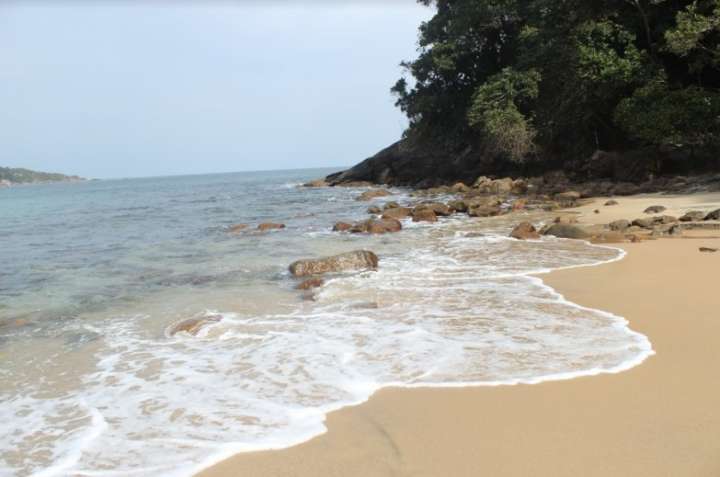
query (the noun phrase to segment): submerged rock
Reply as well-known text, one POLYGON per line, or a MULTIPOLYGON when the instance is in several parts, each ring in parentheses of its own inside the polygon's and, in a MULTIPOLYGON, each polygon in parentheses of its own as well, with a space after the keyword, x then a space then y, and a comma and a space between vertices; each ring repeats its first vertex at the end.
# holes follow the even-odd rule
POLYGON ((325 282, 322 278, 318 277, 314 277, 303 281, 295 287, 298 290, 308 290, 319 287, 323 286, 325 282))
POLYGON ((210 325, 220 322, 223 318, 222 315, 209 315, 205 316, 190 318, 177 323, 168 328, 167 333, 170 337, 182 332, 193 336, 197 336, 201 330, 210 325))
POLYGON ((518 224, 511 233, 510 237, 520 240, 539 239, 540 235, 536 229, 531 223, 527 222, 523 222, 518 224))
POLYGON ((379 214, 383 211, 377 206, 372 206, 368 208, 367 213, 370 214, 379 214))
POLYGON ((345 232, 351 230, 353 226, 352 224, 344 222, 338 222, 334 225, 333 230, 335 232, 345 232))
POLYGON ((260 231, 264 231, 275 230, 283 229, 286 227, 284 224, 276 223, 263 223, 258 225, 257 229, 260 231))
POLYGON ((237 224, 233 225, 228 228, 228 232, 233 234, 238 233, 248 228, 248 224, 237 224))
POLYGON ((324 258, 299 260, 291 264, 289 268, 290 273, 294 276, 299 277, 329 273, 335 273, 347 271, 370 270, 376 270, 379 262, 377 255, 370 251, 360 250, 324 258))

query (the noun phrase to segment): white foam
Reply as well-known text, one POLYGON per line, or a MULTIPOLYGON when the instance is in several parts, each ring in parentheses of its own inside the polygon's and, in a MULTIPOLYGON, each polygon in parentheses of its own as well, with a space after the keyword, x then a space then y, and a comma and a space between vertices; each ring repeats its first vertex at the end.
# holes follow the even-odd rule
POLYGON ((317 303, 303 303, 289 313, 250 317, 233 312, 195 336, 151 334, 142 326, 145 317, 122 317, 92 327, 104 337, 96 351, 94 371, 83 374, 81 386, 53 400, 29 395, 8 400, 0 408, 0 440, 31 454, 42 450, 53 455, 49 462, 9 462, 13 472, 48 477, 58 475, 162 475, 185 477, 236 453, 293 446, 325 432, 326 413, 363 402, 383 387, 455 387, 527 384, 623 371, 639 364, 653 353, 649 339, 631 330, 623 317, 571 303, 535 275, 559 269, 600 265, 624 258, 623 250, 555 239, 523 243, 505 237, 504 225, 488 225, 485 237, 468 236, 473 224, 451 217, 437 224, 422 224, 402 232, 400 242, 388 244, 379 270, 330 280, 317 292, 317 303), (32 436, 50 428, 57 433, 37 443, 32 436))

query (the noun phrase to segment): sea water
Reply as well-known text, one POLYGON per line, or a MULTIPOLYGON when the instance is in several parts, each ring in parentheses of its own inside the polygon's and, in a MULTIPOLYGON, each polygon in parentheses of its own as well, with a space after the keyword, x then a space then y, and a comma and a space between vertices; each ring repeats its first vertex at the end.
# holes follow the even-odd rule
MULTIPOLYGON (((481 219, 454 216, 433 224, 404 223, 404 231, 384 237, 331 233, 333 222, 364 219, 369 204, 355 200, 363 188, 299 188, 300 183, 332 171, 307 170, 41 185, 0 190, 0 476, 188 476, 233 453, 288 447, 323 433, 327 412, 364 401, 382 387, 468 386, 531 383, 620 371, 638 364, 653 352, 647 338, 630 330, 624 318, 572 304, 542 282, 538 275, 558 268, 596 265, 623 258, 621 250, 554 238, 523 242, 506 237, 520 217, 481 219), (297 283, 286 270, 295 259, 324 256, 358 249, 372 250, 380 256, 379 270, 332 276, 311 298, 293 288, 297 283), (216 320, 196 335, 168 332, 179 321, 207 316, 216 320), (258 234, 252 227, 267 221, 286 223, 284 230, 258 234), (229 233, 229 227, 242 222, 251 225, 244 233, 229 233)), ((372 202, 409 201, 408 191, 395 189, 395 195, 372 202)), ((525 216, 535 222, 551 220, 551 216, 525 216)))

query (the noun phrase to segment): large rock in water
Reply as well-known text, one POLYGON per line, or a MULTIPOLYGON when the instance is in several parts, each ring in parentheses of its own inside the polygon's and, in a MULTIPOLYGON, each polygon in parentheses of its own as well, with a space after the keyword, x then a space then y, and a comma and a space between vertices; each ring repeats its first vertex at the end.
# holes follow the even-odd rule
POLYGON ((355 224, 350 230, 351 233, 360 233, 377 234, 394 233, 402 230, 402 225, 397 219, 389 218, 383 218, 379 220, 372 219, 355 224))
POLYGON ((527 222, 522 222, 511 232, 510 237, 520 240, 537 239, 541 238, 536 229, 531 223, 527 222))
POLYGON ((402 207, 398 207, 396 208, 387 209, 383 212, 382 217, 384 219, 389 219, 387 218, 398 220, 408 217, 412 214, 412 210, 410 208, 402 207))
POLYGON ((592 235, 580 227, 574 225, 564 224, 555 224, 543 231, 543 235, 551 235, 559 238, 578 239, 586 239, 592 235))
POLYGON ((373 252, 361 250, 346 253, 334 256, 317 259, 308 259, 296 261, 290 265, 289 270, 292 275, 298 277, 359 270, 376 270, 380 259, 373 252))

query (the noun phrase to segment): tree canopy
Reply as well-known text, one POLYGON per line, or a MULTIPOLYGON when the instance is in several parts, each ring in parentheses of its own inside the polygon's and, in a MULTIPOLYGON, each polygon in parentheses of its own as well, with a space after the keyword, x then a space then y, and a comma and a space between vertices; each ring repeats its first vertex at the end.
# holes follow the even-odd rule
POLYGON ((420 26, 418 58, 403 65, 407 73, 391 90, 397 95, 397 104, 409 117, 408 139, 441 143, 448 147, 457 147, 470 141, 483 143, 489 152, 509 161, 520 162, 549 157, 570 160, 598 149, 619 149, 646 146, 715 146, 720 138, 720 0, 604 0, 419 0, 436 9, 434 17, 420 26))

